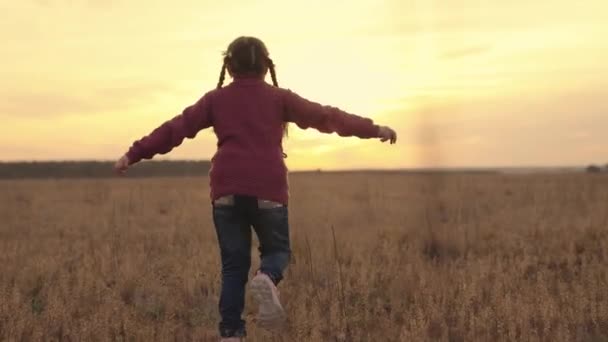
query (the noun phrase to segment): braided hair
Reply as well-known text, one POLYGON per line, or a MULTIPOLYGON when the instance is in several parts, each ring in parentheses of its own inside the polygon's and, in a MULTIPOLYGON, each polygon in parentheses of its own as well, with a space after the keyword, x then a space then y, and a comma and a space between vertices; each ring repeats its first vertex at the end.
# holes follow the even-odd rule
POLYGON ((217 89, 223 88, 222 87, 223 83, 225 79, 225 77, 227 66, 227 62, 225 57, 224 60, 220 74, 219 80, 217 85, 217 89))
MULTIPOLYGON (((235 75, 238 76, 245 75, 262 76, 269 70, 272 82, 275 87, 278 87, 274 61, 269 56, 268 50, 265 44, 258 38, 245 36, 240 36, 230 43, 227 49, 223 54, 223 62, 217 86, 218 89, 222 88, 227 70, 231 76, 235 75)), ((288 124, 284 123, 284 135, 288 136, 288 124)))
POLYGON ((273 59, 268 58, 268 67, 271 77, 273 84, 276 87, 278 87, 278 83, 276 77, 275 66, 272 60, 273 59))

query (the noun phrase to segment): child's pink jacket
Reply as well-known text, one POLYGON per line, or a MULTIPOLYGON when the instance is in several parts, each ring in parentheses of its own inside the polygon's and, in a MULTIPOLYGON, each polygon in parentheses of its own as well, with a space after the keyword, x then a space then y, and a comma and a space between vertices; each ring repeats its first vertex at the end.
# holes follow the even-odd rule
POLYGON ((307 100, 288 90, 271 86, 259 78, 236 78, 228 86, 208 92, 193 105, 188 107, 179 115, 161 125, 150 134, 135 142, 127 153, 130 163, 135 163, 143 159, 150 159, 156 154, 165 154, 181 144, 184 138, 194 138, 200 130, 212 127, 218 139, 217 151, 212 159, 212 166, 209 174, 210 178, 211 200, 233 194, 249 195, 286 204, 288 203, 288 192, 287 169, 284 162, 282 144, 284 122, 292 122, 304 129, 311 127, 325 133, 335 132, 342 136, 356 136, 362 138, 378 138, 379 128, 372 120, 347 113, 335 107, 321 105, 307 100))

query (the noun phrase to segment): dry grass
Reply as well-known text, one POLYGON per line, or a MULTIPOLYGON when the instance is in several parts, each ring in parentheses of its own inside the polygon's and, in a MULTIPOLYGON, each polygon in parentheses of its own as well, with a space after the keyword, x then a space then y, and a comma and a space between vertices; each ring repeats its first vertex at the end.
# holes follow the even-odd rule
MULTIPOLYGON (((304 174, 291 176, 291 211, 292 241, 296 263, 291 265, 281 291, 291 322, 282 334, 270 335, 249 324, 249 341, 491 341, 608 341, 608 177, 579 175, 526 176, 472 175, 429 176, 394 174, 304 174)), ((153 341, 216 341, 219 253, 211 221, 206 177, 189 179, 24 181, 0 182, 0 340, 5 341, 153 341)), ((251 323, 253 309, 249 304, 245 310, 251 323)))

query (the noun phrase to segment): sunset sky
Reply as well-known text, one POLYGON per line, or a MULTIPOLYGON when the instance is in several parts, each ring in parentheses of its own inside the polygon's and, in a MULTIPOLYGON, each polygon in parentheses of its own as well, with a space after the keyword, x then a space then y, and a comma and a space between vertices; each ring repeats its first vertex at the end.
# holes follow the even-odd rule
MULTIPOLYGON (((215 86, 221 68, 221 53, 237 35, 254 35, 265 41, 277 66, 278 83, 311 100, 338 107, 395 128, 400 136, 395 146, 292 128, 285 145, 290 169, 395 168, 429 166, 551 166, 608 162, 608 16, 608 1, 512 0, 281 1, 119 0, 0 0, 0 120, 0 160, 116 159, 125 152, 131 143, 178 113, 215 86)), ((213 132, 208 130, 159 159, 211 159, 216 147, 213 132)))

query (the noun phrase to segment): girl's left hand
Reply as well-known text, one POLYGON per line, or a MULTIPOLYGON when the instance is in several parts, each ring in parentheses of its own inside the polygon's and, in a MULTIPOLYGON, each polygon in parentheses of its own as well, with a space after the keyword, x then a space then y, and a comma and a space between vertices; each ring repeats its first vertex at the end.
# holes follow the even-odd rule
POLYGON ((115 163, 114 168, 114 170, 117 174, 122 175, 126 172, 130 164, 128 157, 124 155, 115 163))

